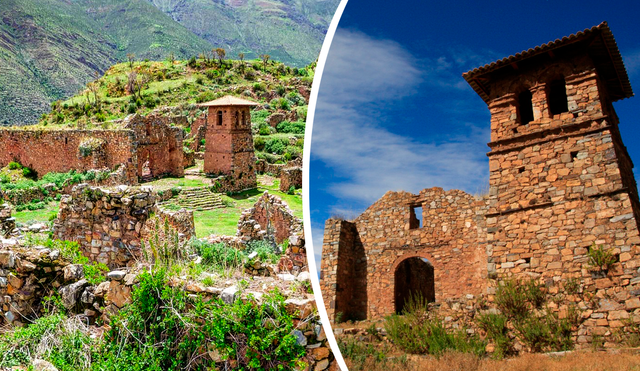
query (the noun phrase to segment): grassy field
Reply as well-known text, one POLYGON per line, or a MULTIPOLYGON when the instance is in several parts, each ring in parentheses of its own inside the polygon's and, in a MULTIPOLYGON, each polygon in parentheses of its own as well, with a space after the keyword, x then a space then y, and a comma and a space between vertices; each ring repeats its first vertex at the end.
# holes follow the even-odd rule
POLYGON ((608 353, 603 352, 579 351, 560 356, 551 356, 543 354, 526 354, 513 358, 498 360, 483 358, 467 353, 446 353, 440 357, 408 355, 396 357, 389 357, 383 354, 379 355, 370 355, 365 358, 347 359, 347 364, 350 371, 369 370, 402 371, 442 371, 446 370, 451 371, 557 371, 636 371, 640 370, 640 357, 638 350, 633 351, 608 353))
POLYGON ((290 208, 296 217, 301 218, 303 214, 302 205, 302 198, 300 194, 290 195, 283 193, 278 190, 279 180, 275 179, 272 185, 267 186, 260 183, 258 189, 247 191, 231 196, 223 195, 222 198, 226 203, 233 203, 234 207, 229 207, 218 209, 203 211, 195 211, 194 214, 196 233, 196 237, 200 238, 208 236, 212 234, 233 236, 236 233, 238 221, 243 210, 252 207, 262 194, 266 191, 282 199, 290 208))
POLYGON ((16 223, 22 224, 26 224, 38 222, 46 222, 50 221, 53 215, 57 215, 59 204, 59 202, 56 201, 49 203, 45 209, 36 210, 32 211, 26 210, 19 212, 13 212, 12 216, 16 218, 16 223))

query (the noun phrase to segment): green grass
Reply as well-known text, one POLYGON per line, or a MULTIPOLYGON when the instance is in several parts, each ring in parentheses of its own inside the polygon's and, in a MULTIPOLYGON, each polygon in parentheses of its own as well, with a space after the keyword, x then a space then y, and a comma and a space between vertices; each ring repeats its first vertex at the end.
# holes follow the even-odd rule
POLYGON ((205 211, 195 211, 194 214, 196 234, 196 238, 201 238, 206 237, 212 234, 232 236, 236 235, 238 221, 243 210, 251 208, 264 192, 266 190, 271 194, 281 198, 290 208, 296 217, 301 218, 303 214, 302 207, 302 198, 299 194, 295 195, 288 195, 277 190, 279 185, 279 180, 276 180, 272 186, 259 185, 258 189, 246 191, 232 196, 222 195, 223 202, 233 202, 234 207, 229 207, 205 211))
POLYGON ((172 178, 164 178, 156 180, 143 184, 145 185, 152 186, 159 189, 166 189, 174 187, 199 187, 212 185, 207 180, 201 179, 172 178))
POLYGON ((59 202, 55 201, 48 204, 48 206, 44 209, 36 210, 32 211, 26 210, 19 212, 15 212, 11 215, 15 218, 17 223, 24 224, 31 222, 48 222, 52 214, 57 214, 59 206, 59 202))

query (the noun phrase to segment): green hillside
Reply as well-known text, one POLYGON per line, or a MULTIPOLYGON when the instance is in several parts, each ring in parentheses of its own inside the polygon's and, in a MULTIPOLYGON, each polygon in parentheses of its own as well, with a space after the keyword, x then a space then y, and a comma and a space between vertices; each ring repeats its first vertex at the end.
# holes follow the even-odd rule
POLYGON ((190 32, 144 0, 129 0, 125 1, 107 0, 94 1, 90 0, 63 1, 57 0, 1 0, 0 10, 0 125, 22 125, 34 122, 40 114, 47 111, 51 101, 70 96, 92 79, 115 62, 126 58, 126 53, 133 53, 139 58, 163 58, 171 51, 178 57, 187 57, 209 47, 208 43, 190 32))
POLYGON ((205 39, 214 45, 223 47, 234 57, 241 51, 251 59, 265 53, 271 55, 275 59, 291 65, 300 67, 309 63, 317 58, 327 29, 339 2, 335 0, 231 0, 224 1, 200 0, 185 1, 178 0, 148 0, 197 35, 205 39))

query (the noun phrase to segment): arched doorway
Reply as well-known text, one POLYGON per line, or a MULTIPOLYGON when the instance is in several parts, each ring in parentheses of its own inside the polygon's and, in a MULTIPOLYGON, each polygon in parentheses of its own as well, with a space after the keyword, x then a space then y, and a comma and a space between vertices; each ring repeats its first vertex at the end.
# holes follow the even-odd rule
POLYGON ((411 297, 420 297, 429 302, 435 301, 434 267, 426 258, 418 257, 411 257, 402 261, 397 267, 395 271, 395 286, 394 290, 395 306, 395 312, 400 315, 405 308, 411 297))

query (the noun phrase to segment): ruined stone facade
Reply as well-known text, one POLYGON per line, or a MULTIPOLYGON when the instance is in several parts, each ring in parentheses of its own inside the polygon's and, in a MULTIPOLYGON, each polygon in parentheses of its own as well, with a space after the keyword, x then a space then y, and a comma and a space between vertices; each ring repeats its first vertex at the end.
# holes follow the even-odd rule
POLYGON ((483 296, 490 302, 500 279, 506 277, 524 277, 538 280, 560 299, 569 280, 578 280, 581 290, 593 298, 590 303, 575 295, 564 296, 554 308, 561 313, 573 304, 582 310, 584 320, 576 333, 577 343, 588 343, 593 335, 611 335, 610 329, 623 327, 622 320, 640 314, 640 248, 638 195, 630 158, 622 142, 612 102, 633 95, 619 52, 607 23, 467 72, 464 77, 488 105, 491 115, 491 140, 489 144, 490 188, 488 195, 479 199, 458 190, 425 189, 417 196, 404 192, 389 192, 351 222, 331 219, 326 222, 322 267, 322 287, 326 306, 332 321, 338 312, 347 318, 378 318, 401 311, 408 294, 418 292, 436 304, 458 298, 483 296), (596 269, 589 261, 588 252, 601 246, 613 254, 617 261, 606 271, 596 269))
POLYGON ((250 109, 258 104, 229 96, 201 105, 208 108, 204 164, 204 173, 224 176, 217 180, 225 190, 236 192, 257 187, 257 182, 255 165, 256 165, 251 127, 251 116, 250 109))
POLYGON ((0 166, 4 166, 10 162, 15 161, 36 171, 39 176, 52 172, 67 172, 71 170, 86 171, 93 169, 111 169, 122 168, 123 180, 129 184, 137 184, 140 178, 146 175, 151 178, 169 175, 179 177, 184 175, 183 156, 183 132, 181 128, 171 126, 171 118, 151 114, 146 117, 135 115, 126 118, 122 123, 123 128, 115 130, 50 130, 22 128, 18 129, 0 129, 0 166))

